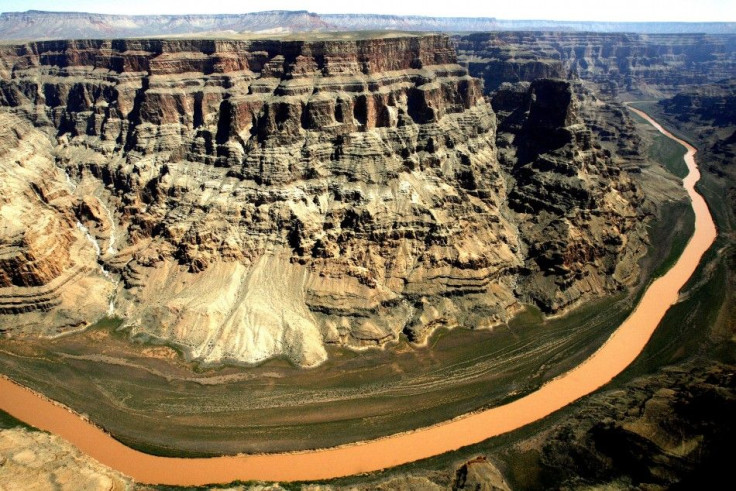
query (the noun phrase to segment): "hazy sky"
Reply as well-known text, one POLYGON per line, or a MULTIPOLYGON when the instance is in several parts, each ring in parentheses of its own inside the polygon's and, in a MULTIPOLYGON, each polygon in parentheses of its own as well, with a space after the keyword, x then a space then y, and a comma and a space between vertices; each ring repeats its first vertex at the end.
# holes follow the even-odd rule
POLYGON ((306 10, 319 13, 373 13, 407 15, 493 17, 501 19, 595 20, 610 21, 736 21, 736 0, 598 0, 573 0, 569 1, 551 0, 513 0, 449 1, 433 2, 425 0, 349 0, 341 2, 336 0, 280 0, 272 1, 232 0, 211 1, 201 0, 0 0, 0 12, 31 10, 74 11, 125 14, 148 14, 241 13, 268 10, 306 10))

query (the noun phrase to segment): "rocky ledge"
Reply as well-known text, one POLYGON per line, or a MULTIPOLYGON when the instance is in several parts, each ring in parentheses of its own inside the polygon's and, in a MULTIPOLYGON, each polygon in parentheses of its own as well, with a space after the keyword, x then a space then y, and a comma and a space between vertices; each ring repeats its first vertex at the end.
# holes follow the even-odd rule
POLYGON ((40 42, 0 47, 0 115, 2 119, 3 229, 0 238, 0 313, 5 335, 56 334, 83 327, 106 315, 120 316, 133 336, 175 344, 190 358, 209 363, 228 361, 253 363, 281 355, 304 367, 324 362, 328 343, 353 347, 380 346, 404 334, 419 344, 438 326, 492 327, 509 319, 528 301, 550 313, 637 281, 636 259, 645 251, 640 191, 586 128, 569 82, 546 79, 500 91, 490 104, 482 95, 481 82, 461 68, 447 36, 402 36, 326 41, 272 41, 145 40, 40 42))

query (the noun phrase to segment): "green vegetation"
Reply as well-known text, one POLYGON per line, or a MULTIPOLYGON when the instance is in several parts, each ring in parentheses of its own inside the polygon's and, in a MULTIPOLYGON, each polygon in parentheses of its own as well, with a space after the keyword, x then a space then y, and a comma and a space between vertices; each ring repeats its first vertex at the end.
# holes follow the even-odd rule
POLYGON ((38 429, 34 427, 27 424, 4 411, 0 410, 0 430, 5 429, 20 428, 24 428, 29 430, 38 431, 38 429))
POLYGON ((701 349, 708 340, 709 331, 706 327, 714 324, 724 300, 727 287, 726 278, 726 270, 721 259, 711 252, 705 262, 711 271, 706 272, 701 268, 685 287, 686 300, 674 305, 667 313, 644 350, 634 363, 615 380, 614 386, 618 386, 639 376, 655 372, 661 367, 683 361, 692 356, 700 354, 701 349))
POLYGON ((662 134, 657 132, 653 140, 652 145, 649 150, 650 158, 659 162, 677 177, 684 178, 689 172, 683 158, 686 153, 686 148, 662 134))
MULTIPOLYGON (((643 125, 642 129, 652 140, 649 149, 649 157, 654 161, 658 162, 663 165, 666 169, 679 178, 683 178, 688 174, 688 170, 683 158, 686 153, 686 148, 662 134, 654 128, 645 120, 631 111, 632 118, 643 125)), ((636 104, 631 105, 635 107, 647 111, 642 105, 636 104)))
POLYGON ((649 277, 653 279, 662 276, 676 263, 693 233, 695 220, 694 212, 687 202, 678 202, 662 207, 661 218, 651 225, 649 233, 650 239, 649 256, 658 259, 655 261, 656 267, 649 277), (660 246, 665 241, 671 246, 663 250, 660 246))
MULTIPOLYGON (((689 200, 668 204, 661 207, 659 217, 649 225, 650 246, 648 256, 656 266, 650 275, 652 279, 661 276, 674 265, 693 233, 695 217, 689 200), (670 248, 661 248, 662 243, 670 244, 670 248)), ((637 114, 631 112, 632 117, 639 125, 639 132, 651 141, 648 150, 649 159, 660 164, 675 176, 683 178, 687 175, 688 170, 683 158, 686 153, 686 148, 662 134, 637 114)), ((646 111, 651 109, 650 105, 640 104, 631 105, 646 111)))

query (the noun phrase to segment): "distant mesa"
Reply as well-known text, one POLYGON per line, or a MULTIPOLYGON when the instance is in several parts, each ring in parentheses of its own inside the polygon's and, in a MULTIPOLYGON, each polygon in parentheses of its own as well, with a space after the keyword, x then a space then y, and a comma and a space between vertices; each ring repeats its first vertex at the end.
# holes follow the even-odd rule
POLYGON ((88 38, 105 38, 195 35, 217 37, 228 37, 258 33, 293 33, 367 30, 427 31, 452 33, 490 31, 547 31, 592 32, 668 33, 702 33, 721 34, 736 33, 736 23, 724 22, 604 22, 525 20, 505 20, 493 18, 403 16, 363 14, 318 14, 305 11, 267 11, 237 14, 167 15, 125 16, 78 12, 52 12, 31 10, 24 12, 7 12, 0 15, 0 40, 27 40, 88 38))

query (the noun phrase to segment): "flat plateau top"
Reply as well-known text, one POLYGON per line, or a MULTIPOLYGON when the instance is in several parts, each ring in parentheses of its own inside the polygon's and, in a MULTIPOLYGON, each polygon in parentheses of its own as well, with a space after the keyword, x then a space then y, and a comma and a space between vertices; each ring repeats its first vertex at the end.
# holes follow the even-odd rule
MULTIPOLYGON (((408 31, 364 30, 366 31, 341 31, 319 32, 266 32, 248 33, 226 32, 186 34, 176 35, 168 34, 160 36, 152 36, 100 38, 106 40, 118 39, 141 40, 153 39, 168 40, 211 40, 242 41, 265 40, 294 42, 303 41, 309 42, 322 41, 357 41, 375 39, 387 39, 413 37, 430 37, 443 34, 430 32, 408 31)), ((17 45, 38 40, 32 39, 22 39, 17 40, 0 40, 0 45, 17 45)), ((43 42, 54 41, 50 39, 44 39, 43 42)), ((71 39, 57 39, 59 40, 75 40, 71 39)), ((92 39, 79 39, 88 41, 92 39)))

